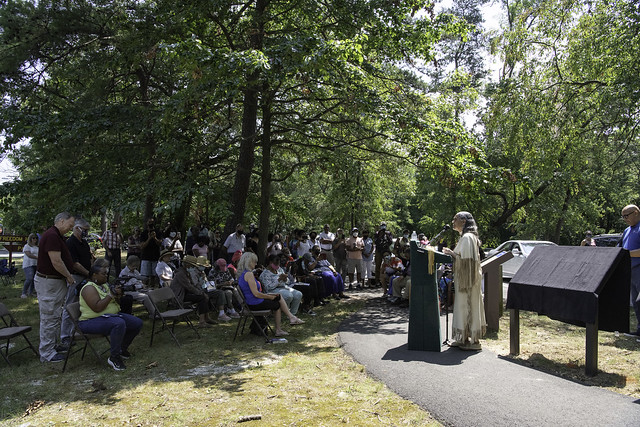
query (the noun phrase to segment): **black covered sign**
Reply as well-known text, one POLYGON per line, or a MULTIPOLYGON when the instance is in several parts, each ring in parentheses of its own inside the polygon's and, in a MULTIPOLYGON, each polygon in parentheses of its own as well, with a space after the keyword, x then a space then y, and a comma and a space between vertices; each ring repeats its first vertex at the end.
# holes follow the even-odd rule
POLYGON ((527 258, 509 284, 507 300, 507 308, 521 310, 533 311, 557 320, 582 326, 597 323, 599 330, 629 332, 630 271, 630 259, 628 251, 618 247, 591 247, 545 246, 535 248, 527 258))

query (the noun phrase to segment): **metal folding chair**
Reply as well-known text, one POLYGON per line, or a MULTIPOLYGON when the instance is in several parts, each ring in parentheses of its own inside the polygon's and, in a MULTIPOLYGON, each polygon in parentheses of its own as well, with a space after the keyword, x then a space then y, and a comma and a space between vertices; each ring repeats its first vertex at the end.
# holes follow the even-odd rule
POLYGON ((267 319, 268 316, 272 314, 272 310, 251 310, 247 304, 244 296, 242 292, 239 292, 242 303, 242 308, 236 329, 233 341, 235 342, 240 330, 240 335, 243 334, 247 322, 250 318, 253 324, 255 324, 256 328, 260 330, 266 342, 270 342, 271 340, 266 333, 257 319, 259 317, 265 318, 267 330, 271 333, 274 333, 267 319))
POLYGON ((167 329, 178 346, 181 346, 174 332, 175 324, 182 320, 195 332, 199 339, 200 335, 195 327, 189 318, 190 314, 194 313, 195 310, 191 308, 183 308, 175 296, 171 288, 167 287, 163 287, 149 291, 148 296, 154 308, 154 312, 151 316, 153 320, 150 344, 151 348, 155 332, 155 325, 157 321, 161 321, 162 325, 162 330, 167 329), (158 307, 159 304, 166 304, 168 309, 162 312, 158 307), (170 328, 167 321, 172 321, 170 328))
POLYGON ((89 347, 95 356, 101 364, 106 364, 106 361, 100 356, 110 350, 110 341, 108 335, 96 334, 91 334, 83 333, 78 324, 80 316, 80 305, 78 301, 67 305, 66 308, 73 322, 73 328, 70 345, 66 355, 62 371, 65 371, 69 359, 72 354, 82 351, 81 360, 83 360, 87 349, 89 347), (90 341, 104 338, 109 345, 106 349, 99 353, 90 341), (84 342, 84 346, 80 345, 77 350, 72 351, 72 346, 76 341, 80 342, 84 342))
POLYGON ((0 352, 7 363, 10 366, 9 356, 30 348, 38 358, 39 357, 39 353, 31 343, 25 333, 32 331, 32 326, 19 326, 10 312, 4 304, 0 303, 0 317, 4 325, 0 327, 0 340, 6 340, 6 347, 4 353, 0 348, 0 352), (25 347, 10 353, 9 351, 11 339, 19 336, 23 336, 28 345, 25 347))

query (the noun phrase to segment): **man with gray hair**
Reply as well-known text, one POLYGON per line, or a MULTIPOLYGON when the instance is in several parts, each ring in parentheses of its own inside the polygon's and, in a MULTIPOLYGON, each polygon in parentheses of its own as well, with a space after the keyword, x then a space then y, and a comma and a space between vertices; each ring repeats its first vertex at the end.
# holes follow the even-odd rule
MULTIPOLYGON (((89 223, 83 218, 76 218, 71 237, 67 239, 66 244, 69 250, 73 263, 71 272, 75 282, 79 283, 88 278, 90 269, 94 259, 90 246, 86 239, 90 228, 89 223)), ((73 322, 65 306, 78 301, 75 286, 70 286, 67 291, 62 317, 61 330, 61 344, 57 348, 58 351, 64 351, 68 350, 71 340, 71 335, 73 328, 73 322)))
POLYGON ((44 362, 60 362, 64 360, 65 356, 57 352, 55 348, 57 338, 60 332, 62 310, 69 286, 75 286, 75 280, 70 272, 73 268, 73 261, 63 236, 74 227, 75 217, 67 212, 62 212, 55 217, 54 225, 43 233, 40 242, 36 274, 34 280, 38 298, 40 317, 40 342, 39 346, 40 360, 44 362))

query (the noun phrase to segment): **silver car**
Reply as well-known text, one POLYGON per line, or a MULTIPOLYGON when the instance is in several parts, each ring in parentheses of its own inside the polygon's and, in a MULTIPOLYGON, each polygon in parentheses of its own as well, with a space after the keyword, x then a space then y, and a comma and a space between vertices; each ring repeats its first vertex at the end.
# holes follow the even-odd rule
POLYGON ((542 246, 556 246, 555 243, 548 241, 524 240, 510 240, 503 243, 496 248, 489 251, 487 256, 490 257, 504 251, 509 251, 513 253, 514 257, 502 264, 503 278, 508 279, 512 278, 524 262, 527 257, 535 247, 542 246))

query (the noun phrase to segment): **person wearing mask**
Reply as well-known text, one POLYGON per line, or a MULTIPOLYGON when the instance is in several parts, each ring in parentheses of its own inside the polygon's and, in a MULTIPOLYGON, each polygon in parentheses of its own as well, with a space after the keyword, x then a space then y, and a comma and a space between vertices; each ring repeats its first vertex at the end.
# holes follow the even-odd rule
POLYGON ((28 237, 27 242, 23 248, 23 254, 24 254, 22 267, 25 277, 21 298, 26 298, 30 296, 35 296, 34 278, 36 273, 38 253, 39 249, 38 244, 39 240, 37 235, 35 233, 31 233, 28 237))
POLYGON ((140 236, 140 227, 135 226, 133 230, 133 234, 128 237, 127 242, 127 258, 133 255, 140 257, 141 250, 140 245, 141 245, 140 236))
POLYGON ((350 285, 349 289, 354 280, 354 271, 355 269, 357 281, 356 289, 362 289, 364 284, 362 272, 363 268, 363 259, 362 261, 364 246, 363 239, 359 237, 359 231, 355 226, 351 231, 351 235, 345 242, 345 246, 347 253, 347 271, 350 285))
MULTIPOLYGON (((73 261, 72 275, 76 283, 80 283, 89 278, 89 271, 94 260, 87 238, 90 227, 89 223, 83 218, 76 218, 72 235, 67 239, 66 243, 73 261)), ((69 287, 62 316, 61 331, 61 343, 58 347, 59 351, 64 351, 68 350, 71 340, 71 334, 73 330, 73 321, 66 309, 66 305, 78 301, 78 297, 76 287, 69 287)))
POLYGON ((267 256, 278 255, 278 256, 282 254, 283 248, 282 240, 280 234, 276 233, 275 233, 272 238, 271 242, 268 243, 267 248, 267 256))
POLYGON ((363 260, 363 278, 365 282, 370 287, 374 287, 375 283, 375 275, 373 263, 374 259, 373 253, 374 251, 374 243, 372 238, 370 237, 369 230, 365 229, 363 232, 363 238, 362 236, 363 244, 362 258, 363 260))
POLYGON ((142 329, 143 324, 142 320, 130 314, 122 312, 118 301, 122 295, 122 287, 110 289, 107 283, 107 269, 99 264, 91 267, 88 281, 82 288, 80 294, 80 315, 78 326, 83 333, 92 334, 108 335, 110 344, 110 356, 107 361, 114 370, 119 371, 127 369, 122 359, 128 359, 131 355, 128 350, 129 346, 142 329))
POLYGON ((41 362, 62 362, 66 357, 56 350, 56 340, 60 333, 61 320, 63 308, 68 289, 76 284, 71 272, 74 264, 63 236, 73 228, 75 221, 75 217, 67 212, 63 212, 56 215, 53 226, 44 232, 40 240, 36 274, 34 280, 35 288, 38 295, 38 301, 40 316, 40 336, 39 353, 41 362))
POLYGON ((326 254, 327 259, 332 265, 336 263, 335 262, 333 252, 333 243, 335 238, 335 234, 331 232, 328 224, 325 224, 322 232, 318 235, 319 245, 322 253, 326 254))
POLYGON ((381 280, 381 275, 383 272, 381 266, 383 259, 383 254, 386 252, 390 252, 391 245, 393 244, 393 236, 391 232, 387 230, 387 226, 386 222, 381 222, 379 229, 375 236, 374 240, 375 244, 375 256, 374 260, 375 264, 375 278, 376 284, 382 285, 381 280))
POLYGON ((140 238, 141 240, 141 252, 140 256, 141 262, 141 274, 147 278, 150 286, 154 287, 158 284, 158 279, 156 273, 156 267, 160 255, 162 240, 161 232, 155 227, 155 222, 153 218, 150 218, 147 222, 147 227, 141 234, 140 238))
POLYGON ((274 334, 278 337, 289 335, 282 327, 281 322, 281 316, 283 312, 289 319, 290 325, 296 325, 306 323, 290 312, 284 300, 280 294, 265 293, 261 284, 255 277, 253 271, 257 265, 258 259, 255 253, 249 252, 245 252, 242 256, 238 264, 238 269, 240 273, 238 279, 238 283, 246 302, 247 306, 252 310, 273 310, 276 329, 274 334))
POLYGON ((105 258, 110 262, 109 269, 111 268, 111 263, 113 263, 115 270, 115 276, 118 277, 121 270, 121 247, 124 240, 123 236, 118 230, 118 223, 114 220, 111 224, 111 229, 105 231, 102 237, 102 241, 105 249, 105 258))
POLYGON ((209 299, 206 292, 198 282, 193 279, 198 276, 197 258, 191 255, 186 255, 180 267, 175 271, 170 286, 177 300, 182 304, 186 301, 190 303, 197 304, 197 310, 199 317, 198 327, 205 328, 217 322, 209 318, 209 299))
POLYGON ((592 232, 589 230, 587 230, 585 234, 585 238, 582 241, 580 245, 581 246, 588 246, 595 247, 596 245, 595 241, 592 238, 592 232))
POLYGON ((629 226, 624 230, 621 244, 624 249, 628 250, 631 258, 631 274, 630 293, 631 301, 637 320, 637 327, 636 331, 632 331, 629 335, 640 338, 640 210, 635 204, 625 206, 622 210, 621 214, 622 220, 629 226))
POLYGON ((222 250, 225 255, 225 259, 230 263, 233 256, 236 251, 244 252, 246 245, 246 238, 243 231, 244 230, 243 225, 239 223, 236 227, 236 231, 228 236, 223 245, 222 250))
POLYGON ((267 293, 276 293, 281 295, 293 315, 297 314, 302 300, 303 294, 289 285, 289 279, 287 274, 280 265, 280 255, 270 255, 267 260, 267 266, 260 275, 259 279, 267 293))
MULTIPOLYGON (((335 269, 342 277, 345 283, 348 277, 347 272, 347 253, 345 241, 345 236, 344 232, 342 228, 338 228, 336 232, 336 236, 333 242, 333 255, 335 263, 334 264, 335 269)), ((353 289, 351 283, 349 283, 349 290, 353 289)))
POLYGON ((300 239, 297 243, 296 248, 297 258, 295 259, 303 257, 306 253, 309 253, 313 245, 311 242, 307 233, 303 232, 300 239))

